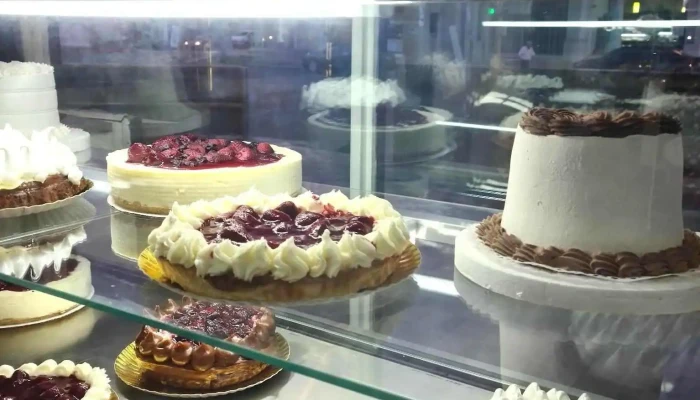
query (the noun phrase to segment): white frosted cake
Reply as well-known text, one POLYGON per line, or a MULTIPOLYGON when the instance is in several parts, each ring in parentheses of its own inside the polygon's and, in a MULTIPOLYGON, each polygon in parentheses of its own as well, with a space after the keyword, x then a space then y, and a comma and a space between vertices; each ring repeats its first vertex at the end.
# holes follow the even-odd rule
POLYGON ((683 228, 681 204, 683 164, 683 149, 680 123, 673 118, 655 113, 640 115, 627 111, 615 116, 602 112, 585 115, 576 114, 569 111, 537 108, 525 114, 517 130, 513 151, 504 213, 491 216, 481 223, 477 232, 481 240, 499 254, 521 261, 537 263, 577 272, 620 277, 650 276, 684 272, 698 267, 700 260, 700 244, 695 234, 683 228))
POLYGON ((81 130, 69 128, 61 124, 59 119, 57 95, 53 67, 46 64, 13 61, 8 63, 0 62, 0 126, 10 125, 13 129, 18 130, 29 136, 35 131, 41 131, 48 130, 51 134, 70 147, 72 151, 82 151, 89 148, 89 134, 81 130))

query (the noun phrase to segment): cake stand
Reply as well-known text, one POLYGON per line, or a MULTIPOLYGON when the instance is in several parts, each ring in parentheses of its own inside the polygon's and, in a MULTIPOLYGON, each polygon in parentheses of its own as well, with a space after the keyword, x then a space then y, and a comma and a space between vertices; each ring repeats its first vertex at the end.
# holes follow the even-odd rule
POLYGON ((678 275, 652 279, 617 279, 601 277, 594 277, 553 271, 528 265, 500 256, 481 242, 476 234, 477 223, 469 226, 456 237, 455 266, 460 273, 475 283, 489 290, 512 298, 537 304, 579 311, 601 312, 642 315, 675 314, 687 313, 700 310, 700 272, 693 271, 678 275))

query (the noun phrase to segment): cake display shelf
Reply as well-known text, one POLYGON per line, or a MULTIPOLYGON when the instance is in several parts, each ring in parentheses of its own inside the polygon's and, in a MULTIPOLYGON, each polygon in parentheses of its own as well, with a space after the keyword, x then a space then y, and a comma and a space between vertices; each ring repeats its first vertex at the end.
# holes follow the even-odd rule
POLYGON ((642 280, 619 279, 587 276, 553 271, 547 269, 526 265, 498 255, 480 241, 476 233, 477 224, 473 224, 458 235, 456 241, 462 245, 455 247, 455 265, 458 271, 473 282, 494 292, 516 299, 538 304, 573 310, 627 314, 653 315, 658 314, 679 314, 700 310, 700 273, 693 272, 659 278, 642 280))

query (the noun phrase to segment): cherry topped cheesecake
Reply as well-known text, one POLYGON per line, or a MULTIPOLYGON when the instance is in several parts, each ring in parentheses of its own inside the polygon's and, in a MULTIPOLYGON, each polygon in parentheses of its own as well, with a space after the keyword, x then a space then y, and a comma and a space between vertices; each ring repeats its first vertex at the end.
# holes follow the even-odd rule
POLYGON ((59 363, 53 360, 47 360, 38 365, 31 363, 25 364, 16 369, 8 365, 0 365, 0 399, 25 400, 108 400, 113 398, 109 379, 104 369, 94 368, 87 363, 77 364, 67 360, 59 363))
MULTIPOLYGON (((186 206, 176 204, 161 226, 149 235, 149 248, 167 279, 195 294, 232 300, 267 301, 294 301, 350 294, 384 285, 402 264, 398 261, 407 252, 419 254, 409 240, 407 229, 400 214, 385 200, 372 196, 350 199, 337 190, 319 196, 309 192, 293 197, 286 195, 269 196, 252 190, 235 197, 225 197, 212 201, 199 201, 186 206)), ((411 270, 418 266, 420 255, 412 259, 411 270)))
MULTIPOLYGON (((226 350, 171 333, 165 330, 144 326, 135 341, 137 356, 145 363, 147 371, 146 377, 168 386, 196 389, 214 389, 232 385, 251 378, 265 369, 267 365, 254 360, 248 359, 226 350)), ((267 351, 273 344, 273 337, 275 333, 275 321, 272 312, 266 308, 197 301, 185 298, 182 305, 170 300, 167 309, 155 308, 159 319, 170 324, 230 342, 262 351, 267 351)))
POLYGON ((262 142, 258 143, 236 140, 210 139, 191 134, 163 137, 150 144, 134 143, 128 148, 110 153, 107 157, 107 167, 112 199, 116 205, 126 209, 144 213, 167 214, 174 202, 186 204, 202 199, 211 200, 226 195, 236 195, 253 187, 266 194, 286 193, 295 194, 301 191, 301 155, 293 150, 262 142))

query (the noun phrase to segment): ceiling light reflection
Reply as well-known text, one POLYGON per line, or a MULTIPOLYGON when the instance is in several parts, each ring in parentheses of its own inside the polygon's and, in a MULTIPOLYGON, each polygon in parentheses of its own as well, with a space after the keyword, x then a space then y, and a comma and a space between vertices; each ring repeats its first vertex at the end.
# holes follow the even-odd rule
POLYGON ((482 26, 489 27, 553 27, 576 28, 608 28, 612 27, 619 28, 626 27, 649 28, 695 27, 700 26, 700 20, 619 20, 615 21, 484 21, 482 26))
POLYGON ((457 127, 478 129, 495 131, 499 131, 516 132, 516 128, 502 127, 501 126, 489 125, 475 124, 458 122, 446 121, 436 121, 436 124, 440 125, 457 127))

